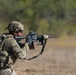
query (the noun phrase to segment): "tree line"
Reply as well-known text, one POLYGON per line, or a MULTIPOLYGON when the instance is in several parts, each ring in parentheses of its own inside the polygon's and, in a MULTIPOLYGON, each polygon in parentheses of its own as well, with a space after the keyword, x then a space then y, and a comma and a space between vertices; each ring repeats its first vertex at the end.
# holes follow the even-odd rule
MULTIPOLYGON (((49 33, 47 34, 58 35, 76 35, 76 24, 75 26, 76 22, 76 1, 74 0, 0 0, 0 25, 1 23, 0 27, 1 29, 5 27, 6 25, 7 27, 8 22, 12 21, 13 20, 17 20, 24 24, 26 29, 25 28, 25 32, 27 32, 31 30, 32 31, 36 31, 36 32, 41 34, 41 33, 45 34, 49 33)), ((3 32, 2 29, 1 32, 3 32)))

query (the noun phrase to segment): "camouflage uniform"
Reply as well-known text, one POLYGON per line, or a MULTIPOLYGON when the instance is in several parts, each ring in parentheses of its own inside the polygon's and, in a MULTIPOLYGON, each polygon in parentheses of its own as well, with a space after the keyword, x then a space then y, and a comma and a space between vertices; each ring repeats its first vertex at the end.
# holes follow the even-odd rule
POLYGON ((11 68, 11 64, 12 65, 16 62, 17 58, 22 59, 23 59, 27 56, 26 55, 27 50, 29 50, 28 44, 27 43, 21 48, 14 38, 14 36, 10 34, 6 34, 6 38, 3 43, 2 48, 2 50, 6 50, 7 51, 9 56, 8 63, 7 62, 8 66, 3 67, 5 68, 0 68, 0 75, 16 75, 15 71, 11 68))

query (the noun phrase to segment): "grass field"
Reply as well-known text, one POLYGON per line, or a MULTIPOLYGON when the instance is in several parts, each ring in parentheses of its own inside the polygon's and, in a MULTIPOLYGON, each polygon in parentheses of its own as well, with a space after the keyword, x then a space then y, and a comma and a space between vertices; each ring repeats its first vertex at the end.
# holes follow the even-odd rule
MULTIPOLYGON (((18 75, 76 75, 76 37, 64 37, 62 38, 54 38, 56 39, 50 38, 52 39, 48 40, 45 50, 42 56, 40 56, 37 58, 33 60, 28 61, 26 60, 17 60, 16 64, 14 65, 14 69, 15 69, 18 75)), ((34 51, 29 51, 27 55, 27 57, 28 57, 38 54, 40 48, 36 48, 39 49, 34 51)))

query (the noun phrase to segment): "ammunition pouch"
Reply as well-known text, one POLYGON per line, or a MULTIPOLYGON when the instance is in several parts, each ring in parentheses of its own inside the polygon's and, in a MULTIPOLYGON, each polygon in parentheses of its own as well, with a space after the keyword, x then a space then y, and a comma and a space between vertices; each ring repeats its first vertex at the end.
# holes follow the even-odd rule
POLYGON ((6 67, 8 63, 9 58, 8 55, 7 51, 0 51, 0 68, 6 67))

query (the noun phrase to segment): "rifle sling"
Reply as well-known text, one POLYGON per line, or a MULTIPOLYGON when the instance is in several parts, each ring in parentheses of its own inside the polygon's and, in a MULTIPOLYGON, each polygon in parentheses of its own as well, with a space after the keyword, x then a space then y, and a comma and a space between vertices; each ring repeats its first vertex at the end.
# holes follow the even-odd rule
POLYGON ((39 54, 30 58, 25 58, 25 60, 31 60, 37 58, 40 54, 41 56, 44 51, 44 49, 46 45, 47 40, 45 40, 45 44, 43 44, 43 46, 39 54))

